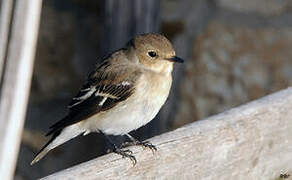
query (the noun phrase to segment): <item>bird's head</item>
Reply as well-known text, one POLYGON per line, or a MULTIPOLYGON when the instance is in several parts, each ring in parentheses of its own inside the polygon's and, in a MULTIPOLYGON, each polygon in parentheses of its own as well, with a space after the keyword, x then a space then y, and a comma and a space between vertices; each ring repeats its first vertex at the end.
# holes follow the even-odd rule
POLYGON ((134 53, 138 58, 139 63, 147 68, 160 73, 165 73, 170 74, 172 71, 174 62, 182 63, 183 61, 182 59, 176 56, 175 51, 172 44, 171 43, 167 38, 161 35, 153 33, 151 33, 147 34, 139 35, 129 42, 128 47, 132 48, 131 53, 134 53))

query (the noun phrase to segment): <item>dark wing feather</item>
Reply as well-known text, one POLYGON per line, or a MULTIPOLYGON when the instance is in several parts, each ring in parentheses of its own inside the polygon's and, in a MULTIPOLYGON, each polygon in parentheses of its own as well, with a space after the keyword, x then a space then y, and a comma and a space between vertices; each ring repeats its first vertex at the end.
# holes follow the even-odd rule
MULTIPOLYGON (((50 127, 51 130, 46 135, 50 135, 68 126, 76 123, 86 119, 91 116, 95 114, 109 109, 115 106, 120 102, 125 100, 133 93, 134 89, 135 78, 129 79, 125 75, 130 73, 127 69, 119 68, 119 71, 115 72, 107 72, 107 68, 109 67, 108 63, 104 63, 104 66, 100 66, 97 71, 91 73, 87 82, 73 99, 69 105, 69 114, 61 120, 56 123, 50 127)), ((136 74, 140 72, 135 71, 131 72, 136 74)))

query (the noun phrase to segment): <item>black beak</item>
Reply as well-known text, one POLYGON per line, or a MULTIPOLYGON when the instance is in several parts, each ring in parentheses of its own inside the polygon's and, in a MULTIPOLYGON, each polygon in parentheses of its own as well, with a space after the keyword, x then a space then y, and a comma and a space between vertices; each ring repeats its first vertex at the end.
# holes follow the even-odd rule
POLYGON ((184 60, 176 56, 174 56, 170 58, 165 59, 172 62, 183 63, 184 61, 184 60))

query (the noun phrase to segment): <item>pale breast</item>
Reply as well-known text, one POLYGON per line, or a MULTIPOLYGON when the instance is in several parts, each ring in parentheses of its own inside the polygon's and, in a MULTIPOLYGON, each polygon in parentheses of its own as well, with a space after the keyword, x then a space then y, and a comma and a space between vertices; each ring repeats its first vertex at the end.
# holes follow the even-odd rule
POLYGON ((151 74, 149 73, 144 76, 145 81, 139 81, 144 83, 138 86, 141 90, 137 94, 137 96, 141 98, 143 102, 145 111, 144 110, 145 116, 145 117, 143 125, 144 125, 153 119, 157 114, 165 102, 169 94, 169 93, 171 86, 172 80, 171 76, 167 76, 159 74, 151 74))

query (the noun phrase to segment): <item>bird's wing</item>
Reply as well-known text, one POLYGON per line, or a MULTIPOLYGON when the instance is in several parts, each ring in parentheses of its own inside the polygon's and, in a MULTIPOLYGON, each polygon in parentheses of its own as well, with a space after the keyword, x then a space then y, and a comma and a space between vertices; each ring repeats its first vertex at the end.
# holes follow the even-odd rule
POLYGON ((105 111, 116 106, 120 102, 126 100, 134 91, 134 85, 140 73, 139 71, 134 68, 129 68, 125 65, 119 64, 119 67, 113 67, 116 66, 109 61, 106 61, 99 66, 96 71, 92 72, 89 76, 87 83, 83 85, 83 86, 77 95, 73 99, 69 105, 69 114, 64 118, 50 127, 51 130, 46 135, 50 135, 68 126, 76 123, 86 119, 91 116, 102 111, 105 111))

